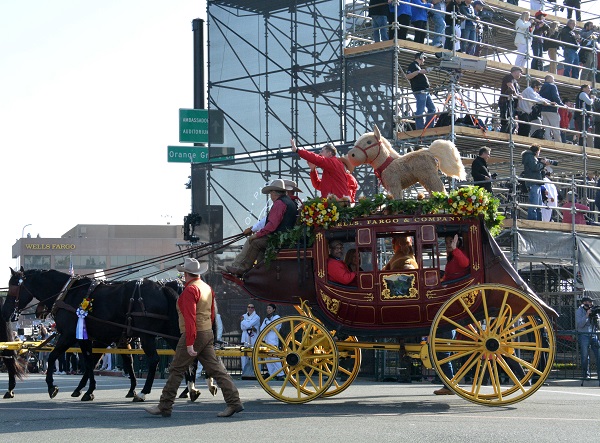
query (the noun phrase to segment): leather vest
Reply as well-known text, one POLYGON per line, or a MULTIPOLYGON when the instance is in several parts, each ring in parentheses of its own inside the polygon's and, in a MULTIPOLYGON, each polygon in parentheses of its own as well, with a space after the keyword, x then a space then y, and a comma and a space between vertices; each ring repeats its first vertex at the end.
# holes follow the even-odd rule
POLYGON ((287 208, 281 221, 281 222, 274 232, 284 231, 292 227, 296 224, 297 218, 298 213, 296 204, 292 201, 288 195, 284 195, 277 200, 279 200, 286 204, 287 208))
MULTIPOLYGON (((212 290, 210 286, 200 279, 190 282, 190 284, 198 287, 201 295, 196 304, 196 331, 203 331, 212 329, 211 315, 212 301, 212 290)), ((185 324, 183 316, 177 304, 178 321, 180 333, 185 333, 185 324)))

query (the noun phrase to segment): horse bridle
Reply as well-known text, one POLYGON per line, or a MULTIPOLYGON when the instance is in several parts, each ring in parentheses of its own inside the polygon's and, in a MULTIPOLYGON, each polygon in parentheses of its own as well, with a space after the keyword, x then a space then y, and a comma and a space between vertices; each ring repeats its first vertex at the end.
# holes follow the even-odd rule
POLYGON ((6 297, 15 297, 15 305, 14 310, 9 321, 14 322, 18 321, 21 311, 19 308, 19 299, 21 287, 23 282, 24 282, 25 276, 21 275, 19 278, 17 285, 9 285, 9 289, 6 297))
POLYGON ((368 155, 367 151, 372 148, 376 146, 377 146, 378 150, 377 153, 371 162, 371 163, 376 159, 377 159, 379 155, 381 152, 381 146, 382 142, 378 140, 378 142, 371 144, 364 148, 358 145, 354 145, 354 149, 355 148, 361 151, 365 155, 365 159, 369 160, 368 159, 368 155))

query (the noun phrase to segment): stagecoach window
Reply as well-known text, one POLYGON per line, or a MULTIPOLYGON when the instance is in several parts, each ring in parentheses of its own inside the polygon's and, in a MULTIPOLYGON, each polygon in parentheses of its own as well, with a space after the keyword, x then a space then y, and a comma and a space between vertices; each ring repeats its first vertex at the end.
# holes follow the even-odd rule
POLYGON ((435 268, 440 269, 440 264, 439 255, 437 249, 437 245, 433 244, 429 244, 425 245, 420 245, 420 252, 422 259, 422 268, 435 268))
POLYGON ((25 255, 23 258, 23 265, 25 269, 51 269, 51 255, 25 255))

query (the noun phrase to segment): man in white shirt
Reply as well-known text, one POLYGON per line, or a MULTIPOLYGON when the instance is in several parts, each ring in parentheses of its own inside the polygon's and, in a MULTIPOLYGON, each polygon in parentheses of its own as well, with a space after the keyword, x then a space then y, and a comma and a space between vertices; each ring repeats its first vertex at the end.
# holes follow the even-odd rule
POLYGON ((551 184, 553 170, 550 166, 546 166, 546 170, 543 187, 542 194, 542 199, 546 206, 546 207, 541 209, 541 213, 542 221, 547 222, 551 222, 552 220, 553 208, 557 207, 558 199, 558 192, 556 187, 552 182, 551 184))
MULTIPOLYGON (((517 108, 519 120, 518 135, 529 137, 531 130, 531 126, 529 122, 535 122, 541 125, 541 114, 539 111, 539 107, 533 108, 537 103, 550 104, 550 100, 543 98, 539 94, 542 84, 539 80, 533 80, 528 88, 522 91, 520 99, 519 97, 517 108)), ((532 129, 534 131, 540 126, 536 126, 532 129)))

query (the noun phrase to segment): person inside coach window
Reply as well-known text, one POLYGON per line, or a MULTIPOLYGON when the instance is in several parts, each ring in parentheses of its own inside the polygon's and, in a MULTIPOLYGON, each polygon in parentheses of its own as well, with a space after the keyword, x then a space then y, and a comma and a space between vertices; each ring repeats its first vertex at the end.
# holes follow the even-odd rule
POLYGON ((344 244, 339 240, 332 240, 329 245, 329 256, 327 264, 327 269, 328 279, 332 282, 339 283, 345 285, 357 285, 356 276, 357 276, 356 272, 351 271, 343 260, 344 254, 344 244))
POLYGON ((445 236, 445 241, 447 257, 447 261, 444 274, 441 280, 444 282, 461 278, 469 274, 470 262, 469 257, 461 250, 463 243, 462 238, 457 235, 449 235, 445 236))
POLYGON ((390 260, 383 269, 383 271, 411 270, 418 269, 418 265, 415 259, 413 247, 413 242, 412 237, 405 235, 395 235, 392 239, 392 243, 394 251, 394 254, 390 260))

